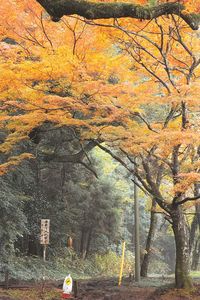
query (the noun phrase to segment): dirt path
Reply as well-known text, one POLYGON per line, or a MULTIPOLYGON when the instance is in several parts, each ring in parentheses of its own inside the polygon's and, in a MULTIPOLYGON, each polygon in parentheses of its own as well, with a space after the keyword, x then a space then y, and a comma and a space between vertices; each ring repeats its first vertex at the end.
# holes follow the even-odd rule
POLYGON ((114 287, 112 288, 100 290, 100 289, 91 290, 87 290, 83 292, 81 292, 77 299, 84 300, 129 300, 133 299, 144 300, 153 299, 152 296, 156 289, 154 288, 150 288, 144 289, 146 288, 130 287, 124 287, 118 288, 114 287))
POLYGON ((141 282, 139 286, 134 282, 126 282, 120 287, 117 286, 117 282, 110 280, 95 280, 86 282, 82 282, 79 287, 79 294, 77 298, 79 300, 200 300, 200 285, 190 294, 189 292, 178 290, 167 287, 167 284, 169 287, 169 281, 167 280, 165 281, 159 278, 154 280, 148 280, 141 282))
MULTIPOLYGON (((185 291, 169 288, 169 280, 164 281, 162 278, 153 278, 151 279, 143 280, 139 285, 134 282, 125 281, 121 287, 118 287, 116 279, 106 279, 84 280, 78 281, 78 294, 76 300, 200 300, 200 282, 196 283, 196 287, 191 293, 185 291)), ((62 282, 47 282, 38 284, 33 287, 33 284, 27 287, 27 282, 25 288, 18 289, 14 288, 6 290, 0 288, 0 300, 62 300, 62 282)))

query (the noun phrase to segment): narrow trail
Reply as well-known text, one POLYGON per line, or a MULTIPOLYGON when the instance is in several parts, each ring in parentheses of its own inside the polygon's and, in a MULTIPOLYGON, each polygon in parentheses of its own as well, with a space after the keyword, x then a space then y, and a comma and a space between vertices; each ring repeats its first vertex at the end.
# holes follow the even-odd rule
MULTIPOLYGON (((117 285, 117 280, 108 280, 104 279, 85 281, 79 283, 79 293, 76 299, 81 300, 200 300, 200 285, 198 285, 195 291, 191 294, 173 289, 170 279, 156 278, 152 278, 148 279, 143 279, 139 285, 133 281, 129 282, 127 279, 120 288, 117 285)), ((200 283, 199 279, 198 282, 200 283)))
MULTIPOLYGON (((83 280, 78 281, 78 292, 77 297, 72 299, 81 300, 200 300, 200 279, 197 279, 195 285, 195 289, 190 293, 186 291, 178 290, 172 288, 171 279, 155 278, 150 278, 141 280, 140 284, 129 280, 128 279, 124 280, 122 286, 118 287, 116 279, 110 279, 101 278, 97 279, 83 280)), ((41 282, 36 284, 24 282, 20 282, 13 284, 8 290, 0 288, 0 300, 62 300, 62 281, 47 281, 45 282, 41 282)))

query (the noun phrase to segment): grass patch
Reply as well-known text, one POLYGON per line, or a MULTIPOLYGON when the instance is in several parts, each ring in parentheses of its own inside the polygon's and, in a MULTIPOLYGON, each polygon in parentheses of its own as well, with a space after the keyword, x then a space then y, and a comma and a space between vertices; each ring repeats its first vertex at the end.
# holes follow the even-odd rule
POLYGON ((22 289, 4 290, 0 289, 0 297, 5 297, 2 299, 15 300, 37 300, 39 299, 44 300, 61 299, 61 291, 57 289, 44 289, 44 290, 39 286, 36 288, 32 289, 20 290, 22 289))
POLYGON ((200 271, 191 271, 191 273, 190 274, 192 278, 200 278, 200 271))

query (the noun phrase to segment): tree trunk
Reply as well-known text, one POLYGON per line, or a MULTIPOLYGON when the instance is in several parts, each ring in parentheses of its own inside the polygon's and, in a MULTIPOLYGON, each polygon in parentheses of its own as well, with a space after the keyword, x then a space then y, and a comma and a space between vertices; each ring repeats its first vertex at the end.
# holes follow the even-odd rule
POLYGON ((85 242, 86 232, 84 227, 83 226, 81 233, 80 248, 79 252, 80 250, 80 256, 83 257, 84 257, 85 247, 85 242))
POLYGON ((197 231, 199 227, 198 221, 198 217, 199 216, 195 215, 192 222, 190 232, 190 241, 189 239, 190 245, 190 254, 192 253, 195 245, 195 241, 196 231, 197 231))
POLYGON ((89 230, 88 236, 86 249, 86 253, 85 258, 87 258, 90 248, 90 246, 92 238, 92 226, 89 230))
MULTIPOLYGON (((190 253, 192 253, 194 249, 196 240, 196 235, 200 236, 199 235, 200 225, 200 204, 198 203, 196 203, 195 206, 195 214, 191 225, 190 234, 190 253)), ((194 196, 196 196, 200 194, 200 184, 198 183, 197 182, 194 186, 194 196)))
POLYGON ((141 266, 141 276, 143 277, 147 277, 151 254, 151 248, 153 240, 155 235, 157 223, 157 217, 154 210, 155 210, 156 206, 156 202, 153 198, 152 203, 151 212, 150 225, 146 243, 145 252, 141 266))
POLYGON ((199 259, 200 253, 199 254, 200 248, 200 240, 199 225, 200 227, 199 220, 200 208, 199 204, 197 204, 196 209, 196 214, 193 219, 191 226, 190 233, 190 249, 191 265, 191 269, 193 270, 197 270, 198 266, 199 259))
POLYGON ((4 284, 6 289, 8 289, 9 285, 9 272, 7 268, 5 271, 4 284))
MULTIPOLYGON (((200 204, 196 202, 195 207, 195 211, 196 213, 194 217, 191 225, 190 236, 190 254, 192 261, 191 266, 192 270, 197 270, 198 266, 199 259, 200 255, 199 250, 200 252, 200 204)), ((193 186, 195 187, 194 192, 194 196, 196 196, 200 194, 200 184, 198 183, 197 183, 193 186)))
POLYGON ((192 262, 191 269, 194 270, 198 270, 198 267, 200 255, 200 237, 198 237, 198 239, 196 241, 194 249, 192 255, 192 262))
POLYGON ((29 235, 28 246, 28 254, 27 252, 28 256, 34 255, 37 255, 37 240, 36 240, 34 235, 29 235))
POLYGON ((176 258, 175 275, 175 279, 176 287, 179 288, 191 288, 192 286, 192 282, 189 274, 190 272, 190 265, 189 244, 189 229, 187 224, 186 219, 181 206, 179 205, 172 209, 171 213, 172 222, 172 226, 174 234, 176 247, 176 258))

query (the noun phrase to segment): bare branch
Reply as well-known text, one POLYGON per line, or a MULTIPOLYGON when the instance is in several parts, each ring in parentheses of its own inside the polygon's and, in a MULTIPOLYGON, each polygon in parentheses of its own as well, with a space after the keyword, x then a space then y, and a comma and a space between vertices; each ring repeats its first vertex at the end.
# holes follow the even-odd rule
POLYGON ((153 129, 149 123, 144 117, 141 113, 137 112, 133 112, 135 113, 132 113, 132 115, 137 117, 146 124, 147 128, 152 131, 156 133, 159 133, 154 129, 153 129))
POLYGON ((96 172, 93 168, 89 166, 85 163, 82 161, 78 162, 82 165, 91 172, 92 172, 92 173, 98 180, 98 176, 96 172))
POLYGON ((194 201, 200 199, 200 195, 196 195, 198 196, 191 197, 187 197, 182 200, 178 202, 176 202, 176 204, 177 206, 185 203, 189 201, 194 201))

